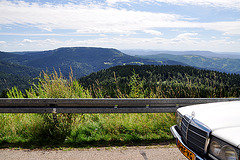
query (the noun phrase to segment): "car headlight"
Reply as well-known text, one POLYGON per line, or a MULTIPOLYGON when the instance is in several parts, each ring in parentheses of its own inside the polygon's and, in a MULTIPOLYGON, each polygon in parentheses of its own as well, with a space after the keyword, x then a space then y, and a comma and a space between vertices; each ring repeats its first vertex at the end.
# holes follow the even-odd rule
POLYGON ((221 146, 218 142, 214 141, 212 141, 210 145, 210 153, 211 153, 216 156, 219 156, 221 150, 221 146))
POLYGON ((181 129, 181 125, 183 116, 177 111, 176 114, 176 120, 178 128, 181 129))
POLYGON ((237 153, 233 147, 226 145, 227 146, 223 146, 221 150, 220 155, 223 159, 232 160, 237 160, 238 158, 237 153))
POLYGON ((217 158, 221 160, 239 160, 239 149, 236 148, 230 145, 223 141, 221 141, 221 140, 214 137, 213 138, 210 144, 210 151, 209 149, 210 154, 211 154, 217 158))

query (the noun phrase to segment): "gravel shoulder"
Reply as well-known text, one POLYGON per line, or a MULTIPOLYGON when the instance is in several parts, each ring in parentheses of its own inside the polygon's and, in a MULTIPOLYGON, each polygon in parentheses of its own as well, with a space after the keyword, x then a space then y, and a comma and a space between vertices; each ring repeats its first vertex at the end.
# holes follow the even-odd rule
POLYGON ((143 146, 135 147, 137 146, 131 147, 105 147, 101 148, 79 149, 70 149, 68 148, 60 150, 44 150, 36 149, 32 150, 26 149, 0 149, 0 160, 187 160, 174 145, 158 145, 156 146, 143 146))

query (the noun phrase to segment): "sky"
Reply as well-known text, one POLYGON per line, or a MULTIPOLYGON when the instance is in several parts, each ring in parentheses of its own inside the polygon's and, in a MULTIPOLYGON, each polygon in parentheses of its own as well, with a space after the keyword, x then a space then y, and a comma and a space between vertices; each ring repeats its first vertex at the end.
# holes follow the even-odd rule
POLYGON ((130 49, 159 50, 184 51, 195 50, 200 50, 218 52, 240 52, 240 0, 21 0, 0 0, 0 51, 38 51, 55 49, 61 47, 96 47, 113 48, 121 50, 130 49))

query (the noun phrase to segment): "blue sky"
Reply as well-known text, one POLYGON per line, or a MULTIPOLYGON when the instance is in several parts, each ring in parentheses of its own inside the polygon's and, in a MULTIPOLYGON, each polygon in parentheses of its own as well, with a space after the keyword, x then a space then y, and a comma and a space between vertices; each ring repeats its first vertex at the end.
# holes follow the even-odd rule
POLYGON ((9 0, 0 0, 0 51, 34 51, 54 49, 61 47, 99 47, 114 48, 122 50, 127 49, 166 50, 180 51, 187 50, 205 50, 217 52, 240 52, 240 0, 138 0, 42 0, 27 0, 23 1, 9 0))

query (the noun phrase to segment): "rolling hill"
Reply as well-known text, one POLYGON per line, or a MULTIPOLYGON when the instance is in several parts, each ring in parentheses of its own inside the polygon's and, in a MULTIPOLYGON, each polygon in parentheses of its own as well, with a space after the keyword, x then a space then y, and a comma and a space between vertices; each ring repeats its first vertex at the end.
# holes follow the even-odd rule
POLYGON ((66 77, 68 77, 72 67, 75 79, 80 77, 88 75, 93 72, 96 72, 103 69, 109 68, 113 66, 133 64, 136 65, 148 64, 161 65, 184 65, 183 63, 177 62, 173 60, 161 61, 157 62, 153 60, 143 59, 143 58, 127 55, 115 49, 107 48, 78 47, 69 47, 67 48, 59 48, 54 50, 34 52, 0 52, 0 61, 1 59, 0 68, 0 77, 3 84, 7 82, 8 85, 1 85, 0 92, 8 86, 9 89, 15 84, 17 78, 22 86, 34 77, 38 76, 41 71, 46 71, 46 70, 50 73, 55 70, 57 71, 61 70, 61 73, 66 77), (10 75, 19 76, 14 78, 10 75))
POLYGON ((162 54, 179 55, 196 55, 205 57, 210 58, 225 58, 236 59, 240 59, 240 53, 238 52, 218 52, 204 51, 198 50, 200 51, 163 51, 145 50, 120 50, 124 53, 128 54, 129 55, 136 56, 140 56, 155 55, 162 54))
POLYGON ((157 55, 153 55, 139 56, 138 57, 149 59, 157 61, 159 60, 163 61, 172 60, 180 62, 194 67, 199 68, 217 71, 231 73, 240 73, 240 59, 221 58, 217 57, 213 58, 214 57, 206 57, 198 55, 189 55, 191 54, 186 55, 182 55, 164 54, 155 54, 157 55))
POLYGON ((132 91, 141 92, 145 97, 166 98, 185 98, 190 97, 188 98, 232 97, 239 97, 240 93, 239 86, 240 88, 240 75, 236 74, 230 74, 214 71, 198 69, 188 66, 178 66, 174 65, 170 66, 142 65, 143 66, 129 65, 126 66, 117 66, 102 70, 98 72, 93 73, 87 76, 80 78, 79 81, 83 86, 88 88, 93 91, 93 93, 99 95, 98 90, 101 89, 100 95, 101 94, 106 97, 113 97, 117 98, 119 95, 130 95, 132 91))
POLYGON ((4 90, 12 88, 14 86, 16 86, 21 90, 25 89, 30 87, 30 85, 34 80, 33 78, 38 76, 40 72, 40 71, 31 67, 24 66, 22 65, 5 62, 0 61, 0 93, 4 90))
POLYGON ((0 60, 27 66, 35 68, 40 70, 44 70, 48 69, 51 73, 54 67, 56 70, 60 69, 63 75, 67 76, 70 72, 70 67, 73 69, 75 78, 78 78, 100 70, 119 65, 136 64, 144 64, 167 65, 185 65, 182 63, 180 63, 173 60, 161 61, 157 62, 153 60, 149 60, 138 57, 130 56, 123 53, 115 49, 107 48, 78 47, 70 47, 66 48, 61 48, 53 50, 37 52, 21 52, 21 54, 2 52, 0 54, 0 60))

